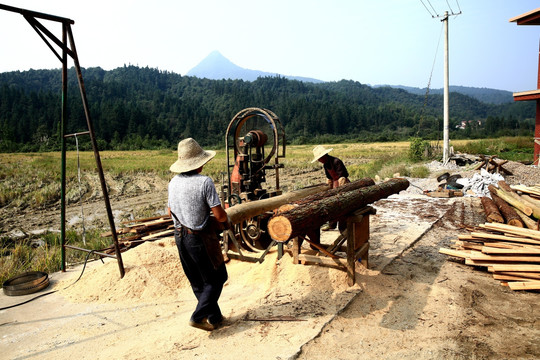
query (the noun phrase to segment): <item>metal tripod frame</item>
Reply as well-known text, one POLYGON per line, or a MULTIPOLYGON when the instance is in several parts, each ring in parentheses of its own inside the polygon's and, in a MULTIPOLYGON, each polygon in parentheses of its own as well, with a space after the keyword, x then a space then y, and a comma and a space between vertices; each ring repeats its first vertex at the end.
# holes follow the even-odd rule
POLYGON ((0 4, 0 9, 21 14, 38 34, 62 64, 62 82, 61 143, 61 221, 62 261, 61 268, 64 273, 66 269, 66 259, 65 254, 66 248, 93 253, 103 257, 111 257, 117 259, 121 279, 125 273, 119 246, 112 212, 102 166, 92 123, 90 116, 87 98, 80 66, 71 27, 75 22, 70 19, 0 4), (66 218, 65 214, 66 174, 66 138, 87 133, 90 137, 100 181, 110 227, 114 244, 115 255, 107 254, 73 246, 66 244, 65 229, 66 218), (88 129, 88 131, 74 134, 66 134, 67 112, 68 69, 67 68, 68 56, 73 59, 88 129), (37 20, 40 19, 62 23, 62 40, 59 39, 37 20), (54 45, 61 49, 61 53, 57 51, 54 45))

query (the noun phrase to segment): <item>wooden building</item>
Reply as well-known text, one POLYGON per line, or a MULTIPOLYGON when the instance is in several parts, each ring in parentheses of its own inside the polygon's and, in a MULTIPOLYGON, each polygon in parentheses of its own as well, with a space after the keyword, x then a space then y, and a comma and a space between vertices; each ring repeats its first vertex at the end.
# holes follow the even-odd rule
MULTIPOLYGON (((514 93, 513 95, 515 101, 536 101, 536 117, 534 137, 534 150, 533 165, 540 165, 539 161, 540 153, 540 45, 539 47, 539 57, 537 86, 537 90, 532 90, 514 93)), ((519 25, 540 25, 540 7, 534 10, 510 19, 510 22, 515 22, 519 25)))

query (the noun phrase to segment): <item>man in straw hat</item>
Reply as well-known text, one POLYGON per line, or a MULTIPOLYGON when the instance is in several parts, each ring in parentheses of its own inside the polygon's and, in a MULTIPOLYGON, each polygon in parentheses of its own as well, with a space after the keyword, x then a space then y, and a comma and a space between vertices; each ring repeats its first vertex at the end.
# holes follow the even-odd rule
POLYGON ((228 217, 222 206, 214 184, 211 178, 200 174, 204 165, 216 155, 215 151, 204 151, 194 139, 190 138, 178 142, 178 160, 170 167, 171 171, 178 174, 171 179, 168 189, 168 210, 173 219, 175 228, 175 240, 184 272, 198 301, 196 308, 190 317, 189 325, 204 330, 211 331, 222 325, 223 317, 218 304, 218 300, 228 276, 224 261, 218 236, 214 225, 218 222, 225 228, 230 224, 228 217))
MULTIPOLYGON (((335 188, 350 182, 348 178, 349 176, 348 172, 343 162, 339 158, 329 155, 333 148, 328 149, 321 145, 318 145, 313 149, 314 159, 310 162, 313 163, 317 160, 323 164, 323 168, 330 188, 335 188)), ((321 227, 321 231, 328 231, 336 228, 338 222, 329 222, 321 227)))

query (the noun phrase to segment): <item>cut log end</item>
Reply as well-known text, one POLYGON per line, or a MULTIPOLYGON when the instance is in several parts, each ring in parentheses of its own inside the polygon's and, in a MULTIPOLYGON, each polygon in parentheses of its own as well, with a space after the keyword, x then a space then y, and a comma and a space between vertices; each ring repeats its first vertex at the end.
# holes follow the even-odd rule
POLYGON ((293 230, 292 225, 286 217, 277 215, 271 218, 268 223, 268 230, 271 235, 272 239, 279 242, 283 242, 288 240, 291 235, 293 230))

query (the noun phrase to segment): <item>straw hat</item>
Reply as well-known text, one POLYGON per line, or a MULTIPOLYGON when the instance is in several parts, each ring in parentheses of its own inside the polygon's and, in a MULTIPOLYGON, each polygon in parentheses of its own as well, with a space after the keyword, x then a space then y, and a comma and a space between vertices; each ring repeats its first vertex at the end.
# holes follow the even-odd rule
POLYGON ((313 149, 314 159, 310 162, 312 163, 318 160, 322 157, 327 154, 333 150, 333 148, 327 149, 323 146, 322 145, 318 145, 313 149))
POLYGON ((216 154, 216 152, 211 150, 205 151, 200 146, 193 138, 188 138, 179 142, 178 147, 178 160, 170 166, 170 171, 177 173, 182 173, 191 171, 197 169, 205 164, 213 158, 216 154))

